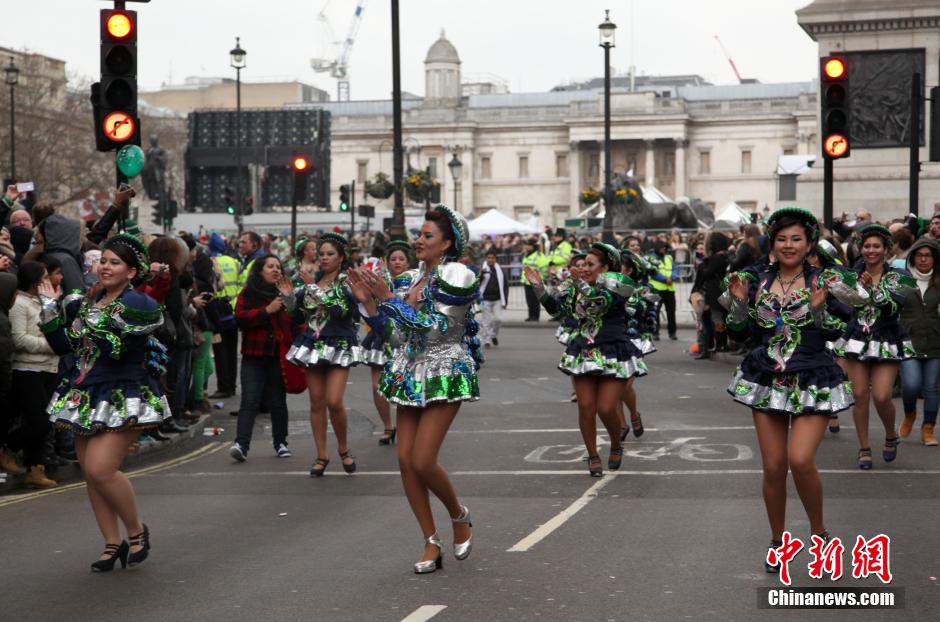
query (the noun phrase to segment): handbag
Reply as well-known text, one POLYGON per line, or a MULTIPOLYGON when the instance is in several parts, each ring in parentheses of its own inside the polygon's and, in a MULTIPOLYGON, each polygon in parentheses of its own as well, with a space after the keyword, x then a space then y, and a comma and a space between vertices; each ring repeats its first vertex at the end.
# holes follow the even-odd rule
POLYGON ((269 318, 272 324, 273 331, 278 342, 279 362, 286 392, 290 394, 298 394, 306 391, 308 387, 304 368, 296 365, 287 360, 286 356, 293 341, 294 336, 293 323, 287 335, 284 335, 282 331, 278 330, 273 318, 269 318))

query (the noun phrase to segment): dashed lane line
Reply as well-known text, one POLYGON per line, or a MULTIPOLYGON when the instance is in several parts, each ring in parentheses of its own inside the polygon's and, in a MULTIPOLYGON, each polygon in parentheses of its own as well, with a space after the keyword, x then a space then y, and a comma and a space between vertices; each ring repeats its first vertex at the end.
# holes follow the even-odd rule
POLYGON ((448 607, 445 605, 423 605, 403 619, 402 622, 426 622, 448 607))
MULTIPOLYGON (((226 446, 227 443, 213 442, 180 457, 130 472, 126 473, 127 477, 132 478, 148 475, 191 462, 201 457, 212 454, 226 446)), ((0 508, 30 500, 57 494, 84 487, 86 482, 77 482, 50 489, 18 495, 5 499, 0 499, 0 508)))

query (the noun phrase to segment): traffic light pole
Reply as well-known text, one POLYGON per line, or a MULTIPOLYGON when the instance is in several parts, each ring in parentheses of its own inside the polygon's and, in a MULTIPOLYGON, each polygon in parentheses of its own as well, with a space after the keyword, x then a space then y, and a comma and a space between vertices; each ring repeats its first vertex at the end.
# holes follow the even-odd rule
MULTIPOLYGON (((293 188, 291 204, 291 246, 297 241, 297 220, 298 198, 297 186, 296 181, 292 184, 293 188)), ((297 172, 293 171, 293 174, 296 178, 297 172)))
POLYGON ((402 102, 400 67, 399 12, 399 0, 391 0, 392 56, 392 66, 393 88, 392 96, 393 104, 393 170, 394 192, 394 207, 390 235, 391 239, 406 239, 403 189, 402 185, 403 171, 402 102))
POLYGON ((355 202, 355 180, 353 180, 350 185, 350 205, 349 203, 350 211, 350 240, 355 234, 355 215, 356 211, 355 202))
POLYGON ((824 155, 823 202, 823 218, 826 229, 831 232, 833 225, 833 160, 824 155))
POLYGON ((911 84, 910 140, 910 158, 909 162, 910 170, 910 185, 909 189, 910 213, 919 217, 919 175, 920 169, 919 154, 921 121, 920 117, 922 97, 921 90, 921 74, 913 72, 911 84))

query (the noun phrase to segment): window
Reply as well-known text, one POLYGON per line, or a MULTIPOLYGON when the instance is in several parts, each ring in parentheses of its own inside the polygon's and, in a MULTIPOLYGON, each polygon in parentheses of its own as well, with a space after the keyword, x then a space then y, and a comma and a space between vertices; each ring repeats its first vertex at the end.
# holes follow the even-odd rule
POLYGON ((797 175, 791 175, 779 175, 778 180, 778 200, 785 201, 796 201, 796 189, 797 175))
POLYGON ((480 162, 480 179, 489 179, 492 177, 491 168, 491 157, 488 155, 481 155, 480 162))
POLYGON ((534 211, 534 206, 529 205, 527 206, 514 206, 514 216, 517 220, 521 217, 527 221, 534 211))
POLYGON ((783 155, 794 155, 795 153, 795 149, 791 147, 789 148, 784 148, 783 151, 783 155))
POLYGON ((752 153, 751 150, 741 150, 741 173, 746 174, 751 173, 751 157, 752 153))
POLYGON ((556 205, 551 207, 553 223, 555 227, 564 227, 565 221, 570 216, 570 208, 566 205, 556 205))
POLYGON ((529 160, 528 155, 519 155, 519 165, 518 178, 529 178, 529 166, 528 168, 529 160))
POLYGON ((711 174, 710 159, 710 151, 701 151, 699 154, 699 173, 704 175, 711 174))
POLYGON ((567 154, 558 153, 560 154, 556 154, 555 162, 556 166, 556 178, 565 178, 569 177, 568 157, 567 154))
POLYGON ((587 177, 589 181, 586 185, 590 186, 597 180, 599 179, 600 171, 600 154, 591 154, 589 160, 588 174, 587 177))
POLYGON ((367 172, 368 160, 357 160, 357 176, 356 181, 360 184, 364 184, 367 180, 367 172))
POLYGON ((437 157, 428 157, 428 169, 429 175, 433 178, 437 178, 437 157))

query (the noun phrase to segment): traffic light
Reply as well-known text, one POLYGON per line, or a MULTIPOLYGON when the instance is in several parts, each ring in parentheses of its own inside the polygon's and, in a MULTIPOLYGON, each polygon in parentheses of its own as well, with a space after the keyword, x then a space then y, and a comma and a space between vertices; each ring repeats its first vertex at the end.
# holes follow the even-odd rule
POLYGON ((159 201, 152 204, 152 211, 151 222, 155 225, 162 228, 164 223, 161 213, 160 207, 160 203, 159 201))
POLYGON ((291 167, 294 184, 293 195, 293 202, 296 204, 306 201, 307 189, 307 181, 311 166, 308 157, 304 155, 296 155, 292 158, 291 167))
POLYGON ((222 188, 222 204, 228 214, 233 215, 235 214, 234 195, 233 189, 227 185, 222 188))
POLYGON ((822 148, 824 157, 831 159, 837 159, 850 156, 850 124, 849 68, 845 57, 835 56, 827 56, 820 59, 821 109, 822 148))
POLYGON ((253 197, 250 196, 245 199, 245 207, 243 213, 245 216, 249 216, 253 214, 253 197))
POLYGON ((100 13, 100 82, 92 85, 92 100, 95 125, 96 147, 97 151, 112 151, 129 144, 140 145, 140 131, 137 113, 137 11, 118 9, 102 9, 100 13))
POLYGON ((350 208, 350 186, 345 184, 340 186, 339 207, 339 211, 344 212, 348 212, 350 208))

